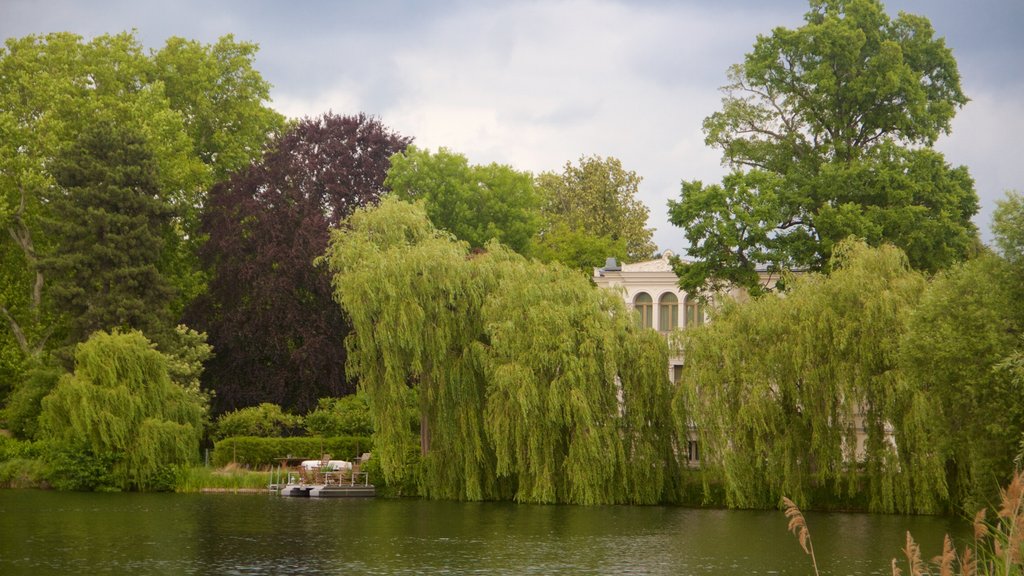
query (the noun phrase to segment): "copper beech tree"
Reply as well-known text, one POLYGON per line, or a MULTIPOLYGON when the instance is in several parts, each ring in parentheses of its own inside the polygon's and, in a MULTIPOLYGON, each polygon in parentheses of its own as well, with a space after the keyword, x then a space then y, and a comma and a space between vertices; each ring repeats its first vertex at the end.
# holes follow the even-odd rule
POLYGON ((326 115, 302 120, 279 138, 260 161, 211 189, 201 229, 208 238, 199 255, 210 276, 208 292, 196 300, 187 313, 192 324, 207 332, 216 355, 208 364, 204 385, 215 392, 216 412, 269 402, 300 411, 312 410, 320 397, 341 395, 354 390, 346 381, 343 339, 349 328, 332 298, 327 268, 312 263, 327 247, 328 229, 357 208, 378 202, 391 155, 403 150, 411 139, 392 132, 377 119, 363 115, 350 116, 326 115))

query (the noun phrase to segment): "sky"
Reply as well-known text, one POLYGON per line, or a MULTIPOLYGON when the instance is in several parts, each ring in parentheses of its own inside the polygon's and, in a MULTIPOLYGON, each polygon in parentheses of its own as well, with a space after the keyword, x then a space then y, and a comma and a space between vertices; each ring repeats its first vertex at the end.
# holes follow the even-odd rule
MULTIPOLYGON (((667 201, 678 198, 682 181, 718 182, 725 173, 719 150, 705 146, 702 119, 719 109, 728 66, 741 62, 759 34, 769 34, 775 26, 799 27, 808 8, 807 0, 670 0, 394 1, 134 0, 0 0, 0 38, 70 30, 86 38, 134 29, 146 48, 157 49, 172 35, 212 43, 225 34, 260 45, 254 66, 272 85, 272 107, 289 117, 367 113, 429 150, 446 147, 477 164, 496 162, 532 172, 557 171, 585 156, 615 157, 643 178, 638 195, 650 210, 649 223, 660 250, 686 251, 685 233, 668 222, 667 201)), ((890 17, 902 11, 926 16, 957 58, 964 91, 971 99, 952 122, 952 133, 935 143, 952 166, 966 165, 974 178, 982 209, 974 219, 987 243, 992 211, 1008 189, 1024 192, 1024 147, 1020 143, 1024 124, 1024 0, 883 0, 890 17)))

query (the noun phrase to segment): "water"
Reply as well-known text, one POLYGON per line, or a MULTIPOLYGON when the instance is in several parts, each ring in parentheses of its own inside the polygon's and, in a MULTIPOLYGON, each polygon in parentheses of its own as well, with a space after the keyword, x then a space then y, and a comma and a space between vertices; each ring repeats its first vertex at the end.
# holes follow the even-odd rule
MULTIPOLYGON (((263 495, 97 494, 0 490, 0 574, 222 574, 233 575, 294 574, 690 574, 811 574, 811 563, 787 529, 783 512, 700 510, 669 507, 596 507, 519 505, 508 503, 464 503, 386 500, 294 499, 263 495)), ((890 574, 889 559, 899 555, 908 529, 914 534, 927 558, 939 553, 943 534, 967 535, 967 524, 956 519, 855 514, 807 514, 822 574, 890 574)))

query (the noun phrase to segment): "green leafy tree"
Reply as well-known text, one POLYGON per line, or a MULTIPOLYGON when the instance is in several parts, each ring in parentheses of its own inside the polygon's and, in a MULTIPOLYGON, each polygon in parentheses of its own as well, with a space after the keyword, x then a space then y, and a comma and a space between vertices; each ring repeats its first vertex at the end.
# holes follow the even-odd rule
POLYGON ((539 243, 558 255, 557 260, 575 267, 600 266, 609 255, 624 260, 638 261, 651 258, 657 248, 652 241, 653 229, 646 227, 649 210, 637 197, 642 178, 633 171, 626 171, 619 160, 613 157, 581 156, 577 164, 567 162, 561 174, 544 173, 537 177, 537 188, 542 199, 541 209, 545 219, 545 226, 540 236, 539 243), (595 258, 582 256, 596 253, 598 249, 613 249, 595 258), (581 241, 587 237, 589 246, 582 250, 581 241), (620 249, 621 243, 625 243, 625 251, 620 249))
POLYGON ((88 454, 109 465, 109 482, 119 489, 147 489, 171 466, 194 463, 198 458, 205 407, 184 389, 171 381, 167 368, 168 360, 139 331, 115 332, 97 332, 76 348, 74 372, 62 377, 56 387, 42 402, 43 408, 40 418, 41 436, 55 444, 56 454, 66 452, 88 454))
POLYGON ((1014 191, 1008 191, 1004 199, 997 202, 997 209, 993 217, 992 230, 996 246, 1004 259, 1018 266, 1024 264, 1024 196, 1014 191))
POLYGON ((618 295, 593 289, 586 278, 564 267, 529 261, 494 242, 478 255, 430 224, 423 205, 411 205, 390 197, 375 208, 356 211, 333 236, 326 258, 335 274, 336 298, 352 320, 353 330, 346 341, 349 373, 356 376, 370 403, 373 418, 375 454, 388 484, 418 477, 420 493, 429 497, 477 500, 509 497, 528 502, 652 503, 671 497, 675 466, 668 405, 667 346, 654 332, 638 330, 618 295), (418 392, 420 458, 412 458, 409 449, 417 443, 404 412, 410 387, 418 392))
POLYGON ((758 290, 756 268, 765 265, 774 270, 826 268, 836 244, 851 234, 875 245, 891 243, 906 251, 913 268, 934 272, 970 254, 977 244, 977 232, 970 219, 978 210, 978 199, 966 168, 949 166, 931 146, 940 135, 948 133, 954 113, 967 102, 953 55, 925 18, 903 13, 891 20, 878 0, 812 0, 803 26, 793 30, 780 27, 759 38, 743 63, 731 68, 721 110, 704 120, 707 144, 722 149, 723 162, 734 170, 719 184, 684 182, 679 200, 669 202, 670 222, 685 229, 690 246, 688 253, 697 262, 676 264, 682 287, 688 291, 739 284, 758 290))
POLYGON ((969 510, 986 505, 998 495, 997 491, 1011 476, 1013 461, 1024 426, 1024 385, 1004 363, 1021 345, 1019 334, 1023 327, 1019 304, 1024 295, 1022 284, 1006 261, 991 254, 985 254, 941 273, 929 286, 909 320, 909 329, 903 338, 901 353, 903 370, 918 386, 927 388, 941 410, 935 414, 945 432, 934 450, 945 456, 951 472, 949 482, 957 502, 969 510))
POLYGON ((482 166, 469 164, 466 157, 441 148, 436 153, 410 146, 403 152, 392 157, 385 185, 404 201, 423 200, 432 223, 475 248, 482 248, 489 240, 496 240, 522 254, 528 253, 531 241, 539 226, 538 199, 530 174, 517 171, 508 166, 493 164, 482 166))
POLYGON ((7 329, 0 333, 0 345, 34 362, 47 353, 54 333, 63 342, 62 314, 50 301, 49 277, 40 262, 54 251, 57 241, 43 230, 44 222, 55 219, 50 198, 61 193, 51 169, 78 137, 98 123, 126 124, 136 131, 149 147, 160 197, 173 207, 174 234, 167 236, 160 266, 178 295, 173 308, 179 313, 184 303, 202 290, 203 278, 196 270, 193 252, 198 212, 204 202, 203 192, 214 179, 258 156, 269 131, 281 121, 267 106, 269 88, 251 67, 255 47, 226 37, 211 47, 172 38, 157 54, 147 55, 133 33, 100 36, 88 41, 67 32, 7 39, 0 54, 0 158, 0 228, 0 264, 6 272, 0 279, 0 317, 7 329))
POLYGON ((835 269, 829 277, 812 273, 793 279, 786 294, 726 305, 711 324, 681 333, 681 353, 687 358, 674 404, 679 427, 695 425, 702 446, 701 463, 706 477, 723 483, 729 505, 741 507, 772 507, 786 494, 795 501, 814 505, 814 495, 827 494, 865 500, 873 511, 935 512, 947 504, 944 461, 935 445, 942 431, 934 417, 938 400, 901 374, 897 363, 907 311, 917 303, 926 284, 922 275, 909 269, 905 256, 894 247, 871 248, 851 241, 837 247, 835 269))
POLYGON ((293 431, 301 426, 303 419, 299 416, 285 412, 279 405, 268 403, 262 403, 257 406, 248 407, 224 413, 217 419, 216 428, 213 438, 217 440, 235 436, 280 437, 292 435, 293 431))
POLYGON ((171 107, 182 115, 196 156, 213 169, 213 182, 225 179, 229 173, 244 168, 262 152, 268 136, 284 129, 284 118, 269 107, 271 85, 252 67, 258 47, 255 43, 237 41, 231 34, 222 37, 213 45, 176 37, 169 38, 163 48, 153 54, 153 78, 161 82, 171 107))
POLYGON ((594 267, 603 265, 609 257, 614 257, 620 261, 628 258, 625 238, 614 239, 609 236, 596 236, 582 228, 574 228, 563 222, 557 222, 548 226, 539 234, 538 241, 534 243, 531 255, 545 262, 559 262, 571 268, 585 271, 589 275, 594 267))

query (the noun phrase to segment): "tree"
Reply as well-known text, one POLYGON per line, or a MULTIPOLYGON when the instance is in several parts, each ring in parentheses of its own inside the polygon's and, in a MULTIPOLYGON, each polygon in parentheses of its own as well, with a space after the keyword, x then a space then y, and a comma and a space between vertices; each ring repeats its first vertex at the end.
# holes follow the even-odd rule
POLYGON ((707 477, 723 482, 728 504, 740 507, 772 507, 786 494, 799 503, 813 504, 813 496, 827 492, 851 498, 865 497, 873 511, 935 512, 947 503, 943 460, 935 445, 942 432, 934 418, 938 401, 898 371, 900 337, 905 331, 905 313, 917 303, 926 284, 922 275, 909 269, 905 256, 894 247, 870 248, 862 243, 847 242, 836 248, 834 270, 828 277, 813 272, 794 279, 784 296, 768 296, 741 304, 726 304, 711 324, 681 333, 681 353, 686 359, 675 402, 678 427, 695 426, 702 446, 702 468, 707 477))
POLYGON ((494 241, 479 253, 432 225, 422 204, 411 205, 389 196, 375 208, 358 210, 336 230, 325 257, 334 273, 335 297, 352 320, 353 328, 346 341, 349 372, 357 377, 372 409, 375 455, 389 483, 417 477, 422 496, 471 500, 510 498, 528 502, 653 503, 672 498, 676 464, 668 412, 670 388, 666 371, 667 346, 656 333, 639 330, 618 295, 597 290, 575 271, 526 259, 494 241), (420 422, 420 459, 410 457, 417 438, 409 428, 404 408, 411 388, 417 393, 420 422))
POLYGON ((1024 196, 1014 191, 1008 191, 1003 199, 997 202, 997 209, 993 217, 992 230, 996 245, 1004 259, 1016 265, 1024 264, 1024 196))
POLYGON ((138 331, 116 332, 97 332, 76 348, 74 373, 63 375, 54 391, 44 398, 40 423, 43 437, 60 446, 78 452, 83 459, 87 454, 114 465, 109 475, 115 486, 122 489, 148 489, 167 466, 194 463, 198 458, 205 406, 169 379, 166 358, 138 331))
POLYGON ((331 297, 330 278, 325 268, 312 265, 314 258, 322 254, 328 242, 328 228, 349 214, 354 208, 375 203, 382 193, 389 158, 410 142, 371 117, 327 115, 303 120, 282 136, 260 162, 212 188, 200 230, 208 237, 199 255, 210 276, 209 291, 192 304, 186 314, 190 324, 207 332, 216 353, 204 374, 204 387, 215 392, 215 407, 218 412, 269 402, 301 413, 313 409, 319 397, 344 395, 353 389, 345 380, 343 339, 349 328, 331 297))
POLYGON ((182 115, 196 156, 213 169, 213 182, 224 180, 231 172, 244 168, 262 152, 268 137, 284 128, 283 116, 266 106, 270 99, 270 85, 252 66, 259 46, 249 42, 237 42, 230 33, 211 45, 176 37, 169 38, 162 49, 153 54, 153 78, 162 82, 171 107, 182 115))
POLYGON ((758 289, 755 268, 825 270, 835 245, 851 234, 876 245, 891 243, 905 250, 914 268, 934 272, 970 254, 977 244, 977 232, 970 219, 978 208, 977 196, 965 167, 951 168, 931 146, 941 134, 948 133, 954 113, 967 102, 953 55, 925 18, 902 13, 891 21, 878 0, 812 0, 802 28, 776 28, 770 36, 760 36, 742 64, 732 67, 721 110, 704 120, 705 142, 723 150, 723 162, 734 170, 718 186, 684 181, 680 199, 669 203, 670 222, 685 229, 695 263, 677 263, 683 289, 718 288, 733 282, 758 289))
POLYGON ((40 268, 51 277, 50 290, 56 307, 69 317, 68 343, 81 342, 96 330, 137 329, 158 340, 163 339, 173 326, 171 304, 174 294, 170 283, 159 269, 168 236, 173 235, 171 206, 161 197, 153 155, 140 133, 112 118, 91 123, 57 160, 51 169, 57 185, 55 193, 49 200, 50 215, 43 228, 55 243, 52 253, 40 262, 40 268))
POLYGON ((909 318, 909 328, 903 336, 900 350, 902 369, 916 385, 927 389, 939 408, 932 417, 940 422, 944 433, 933 450, 943 455, 948 465, 950 487, 957 502, 966 509, 973 509, 993 501, 1000 486, 1012 476, 1013 462, 1024 427, 1024 381, 1016 377, 1007 361, 1021 346, 1019 335, 1024 325, 1018 304, 1024 296, 1021 280, 1006 261, 992 254, 985 254, 940 273, 931 283, 909 318))
POLYGON ((394 157, 385 184, 398 198, 409 201, 422 199, 432 223, 439 228, 446 230, 475 248, 482 248, 489 240, 496 240, 522 254, 528 254, 531 241, 538 228, 538 200, 530 174, 516 171, 510 167, 493 163, 485 166, 469 165, 467 158, 442 148, 433 154, 428 150, 412 147, 394 157))
MULTIPOLYGON (((652 241, 653 229, 645 227, 650 210, 636 197, 641 179, 634 171, 626 171, 617 158, 594 156, 581 156, 577 165, 567 162, 561 174, 544 173, 537 177, 537 187, 542 199, 541 209, 546 222, 539 241, 555 250, 564 236, 559 230, 563 226, 574 232, 589 235, 593 246, 613 247, 620 241, 625 242, 625 252, 606 253, 595 259, 587 259, 582 267, 602 265, 608 255, 627 260, 643 260, 651 258, 657 248, 652 241)), ((578 250, 571 250, 562 261, 571 265, 578 250)))
POLYGON ((7 39, 0 55, 0 169, 0 225, 5 231, 0 240, 0 261, 6 273, 0 280, 0 317, 8 329, 0 333, 5 358, 13 348, 23 361, 38 362, 54 341, 62 342, 64 314, 53 305, 47 285, 50 279, 40 263, 50 256, 58 243, 43 230, 43 222, 55 220, 48 198, 62 194, 50 168, 92 124, 113 122, 130 125, 149 146, 160 196, 173 208, 174 235, 166 236, 160 268, 175 290, 174 315, 179 314, 185 302, 201 291, 203 278, 196 273, 193 254, 197 217, 205 189, 213 179, 259 155, 268 127, 281 123, 280 116, 266 108, 269 87, 251 67, 255 46, 223 38, 213 48, 172 38, 158 55, 146 55, 133 33, 99 36, 87 42, 70 33, 7 39), (218 132, 212 139, 205 136, 211 131, 218 132))

